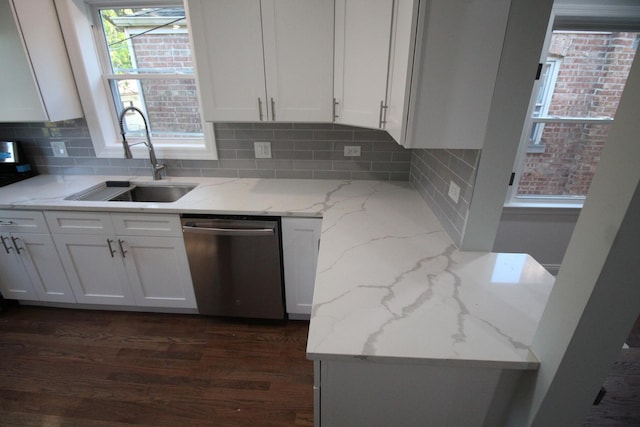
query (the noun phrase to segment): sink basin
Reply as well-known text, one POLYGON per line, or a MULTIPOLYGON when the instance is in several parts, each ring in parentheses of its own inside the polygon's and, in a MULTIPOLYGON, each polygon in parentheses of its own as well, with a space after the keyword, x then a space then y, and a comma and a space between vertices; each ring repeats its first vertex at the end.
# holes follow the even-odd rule
POLYGON ((174 202, 192 190, 196 186, 188 185, 150 185, 146 186, 142 185, 137 185, 121 194, 108 200, 112 201, 146 202, 166 203, 174 202))
POLYGON ((175 184, 135 183, 127 181, 107 181, 65 198, 65 200, 84 201, 144 202, 151 203, 168 203, 176 201, 195 188, 195 184, 175 184))

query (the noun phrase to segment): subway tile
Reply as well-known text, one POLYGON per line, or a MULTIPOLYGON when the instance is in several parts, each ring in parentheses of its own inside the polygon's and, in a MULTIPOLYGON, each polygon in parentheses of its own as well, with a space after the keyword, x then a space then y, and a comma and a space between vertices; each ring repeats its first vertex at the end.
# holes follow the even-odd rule
POLYGON ((360 171, 353 171, 352 174, 352 179, 357 180, 372 180, 389 181, 389 173, 385 172, 360 171))
POLYGON ((407 170, 408 171, 396 172, 390 172, 389 175, 389 180, 394 181, 409 181, 409 171, 407 170))
POLYGON ((218 150, 218 158, 221 159, 234 159, 238 158, 237 155, 237 150, 218 150))
POLYGON ((218 167, 218 161, 212 160, 190 160, 184 159, 186 160, 181 160, 182 167, 185 168, 213 168, 218 167))
POLYGON ((375 171, 398 172, 408 170, 409 166, 409 162, 372 162, 371 171, 375 171))
POLYGON ((238 178, 238 169, 202 169, 202 177, 211 177, 238 178))
POLYGON ((99 175, 110 175, 129 176, 129 169, 125 167, 116 167, 108 166, 102 167, 98 166, 93 168, 93 173, 99 175))
POLYGON ((301 130, 295 129, 293 130, 274 130, 274 138, 278 140, 313 140, 313 130, 301 130))
POLYGON ((291 129, 295 128, 293 123, 281 122, 274 122, 276 123, 268 122, 257 122, 255 123, 254 124, 254 128, 257 129, 267 129, 271 130, 284 129, 291 129))
POLYGON ((293 125, 294 129, 298 129, 329 130, 336 128, 336 127, 337 126, 332 123, 293 123, 293 125))
POLYGON ((334 141, 337 140, 346 141, 344 140, 350 141, 354 140, 354 132, 346 130, 314 130, 313 134, 314 140, 330 140, 334 141))
POLYGON ((275 178, 292 179, 313 179, 313 171, 309 170, 308 171, 290 170, 275 170, 275 178))
POLYGON ((236 158, 239 159, 255 159, 255 150, 236 150, 236 158))
POLYGON ((235 133, 233 129, 223 129, 216 127, 215 128, 214 134, 216 139, 216 140, 220 140, 225 139, 231 140, 235 139, 235 133))
POLYGON ((167 168, 166 172, 168 176, 177 177, 202 177, 202 169, 196 168, 167 168))
POLYGON ((241 129, 237 129, 234 131, 235 139, 257 141, 262 141, 266 140, 269 141, 274 138, 274 131, 270 130, 259 130, 253 129, 249 130, 241 129))
POLYGON ((301 160, 294 160, 294 170, 322 170, 327 171, 332 170, 332 162, 330 161, 301 160))
POLYGON ((410 150, 407 150, 403 151, 395 151, 391 153, 392 155, 392 161, 397 162, 410 162, 411 160, 412 154, 410 150))
POLYGON ((255 160, 251 160, 239 159, 235 160, 231 159, 226 159, 224 160, 219 160, 219 167, 227 169, 256 169, 256 164, 255 160))
POLYGON ((333 161, 333 170, 346 171, 372 171, 372 162, 356 161, 333 161))
POLYGON ((296 139, 294 146, 295 150, 313 150, 317 151, 324 150, 333 150, 333 143, 330 141, 318 141, 314 140, 310 141, 297 141, 296 139))
POLYGON ((110 166, 109 158, 89 158, 75 157, 74 159, 76 165, 89 167, 90 166, 97 166, 106 167, 110 166))
POLYGON ((249 169, 247 170, 243 169, 239 169, 238 174, 240 178, 260 178, 264 179, 275 178, 275 170, 253 170, 249 169))
POLYGON ((293 150, 294 148, 295 142, 293 141, 278 140, 275 140, 271 141, 271 147, 272 151, 279 150, 293 150))
POLYGON ((330 179, 351 180, 352 176, 351 172, 343 171, 337 171, 317 170, 313 170, 313 179, 330 179))
POLYGON ((268 169, 281 170, 285 169, 289 170, 293 169, 294 164, 294 160, 274 159, 256 159, 257 169, 268 169))

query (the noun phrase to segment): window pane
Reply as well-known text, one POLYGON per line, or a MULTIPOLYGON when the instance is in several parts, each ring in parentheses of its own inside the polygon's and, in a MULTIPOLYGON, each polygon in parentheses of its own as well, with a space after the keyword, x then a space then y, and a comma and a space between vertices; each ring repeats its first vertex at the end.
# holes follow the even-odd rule
MULTIPOLYGON (((203 133, 198 107, 195 79, 186 78, 182 79, 116 80, 110 81, 112 89, 121 100, 122 106, 118 107, 119 112, 123 107, 134 106, 145 112, 150 128, 151 135, 155 137, 202 137, 203 133)), ((132 113, 126 116, 126 130, 132 134, 144 135, 144 129, 142 120, 138 114, 132 113)))
POLYGON ((111 63, 112 73, 117 74, 172 73, 193 74, 189 36, 185 19, 185 13, 183 7, 166 7, 162 8, 126 8, 100 9, 100 15, 108 48, 111 63))
POLYGON ((563 117, 614 117, 635 53, 638 32, 578 32, 554 31, 552 37, 548 55, 551 57, 561 59, 560 65, 547 115, 563 117))
POLYGON ((604 124, 578 123, 547 123, 544 127, 541 138, 541 144, 546 147, 543 153, 527 153, 518 188, 518 196, 528 195, 563 196, 586 196, 598 164, 602 150, 604 146, 610 125, 604 124))

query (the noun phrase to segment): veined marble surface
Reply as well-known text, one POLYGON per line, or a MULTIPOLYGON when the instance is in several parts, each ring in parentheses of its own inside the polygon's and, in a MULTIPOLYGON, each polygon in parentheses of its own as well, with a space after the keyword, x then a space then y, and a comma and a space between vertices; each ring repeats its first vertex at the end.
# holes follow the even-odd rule
POLYGON ((529 255, 459 252, 429 208, 408 183, 371 181, 233 179, 229 178, 169 178, 155 183, 195 183, 198 187, 174 203, 93 202, 65 201, 65 197, 109 179, 150 183, 146 177, 70 176, 43 175, 0 189, 0 209, 50 209, 180 213, 263 214, 287 216, 323 216, 323 225, 307 351, 311 359, 363 359, 463 366, 478 366, 518 369, 534 369, 539 365, 529 348, 554 281, 553 277, 529 255))

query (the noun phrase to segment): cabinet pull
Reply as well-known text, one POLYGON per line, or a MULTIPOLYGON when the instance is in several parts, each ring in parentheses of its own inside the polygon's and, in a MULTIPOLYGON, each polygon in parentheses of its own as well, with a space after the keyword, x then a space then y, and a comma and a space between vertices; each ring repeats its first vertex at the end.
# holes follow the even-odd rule
POLYGON ((4 236, 0 236, 0 240, 2 241, 2 244, 7 254, 10 254, 10 250, 14 248, 12 248, 8 247, 5 241, 5 239, 9 239, 8 238, 4 236))
POLYGON ((108 248, 110 252, 110 255, 113 259, 114 257, 114 253, 117 251, 113 249, 111 243, 112 245, 113 240, 107 238, 108 248))
POLYGON ((261 98, 258 98, 259 116, 259 120, 262 121, 263 121, 263 114, 262 103, 261 98))
POLYGON ((10 220, 0 220, 0 226, 7 226, 14 225, 14 222, 10 220))
POLYGON ((337 113, 337 107, 339 104, 339 102, 335 99, 337 98, 333 98, 333 119, 334 121, 339 118, 339 115, 337 113))
POLYGON ((17 253, 19 254, 25 249, 20 247, 19 247, 17 243, 20 239, 13 236, 12 235, 11 239, 14 247, 17 253))
POLYGON ((118 239, 118 242, 121 254, 123 258, 125 258, 125 254, 129 252, 125 250, 124 251, 123 245, 124 241, 120 239, 118 239))
POLYGON ((384 124, 386 124, 386 109, 389 107, 385 105, 383 100, 381 100, 380 103, 379 123, 379 128, 383 129, 384 124))
POLYGON ((271 97, 271 109, 272 121, 276 121, 275 103, 274 99, 275 98, 271 97))

